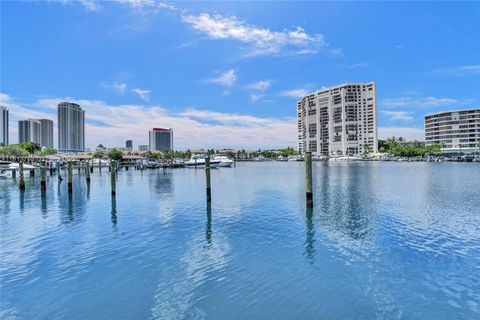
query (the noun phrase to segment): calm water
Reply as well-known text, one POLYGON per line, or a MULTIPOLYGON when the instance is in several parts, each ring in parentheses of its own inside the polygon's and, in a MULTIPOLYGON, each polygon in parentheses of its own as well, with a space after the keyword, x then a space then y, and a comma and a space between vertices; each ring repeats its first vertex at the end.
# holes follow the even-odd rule
POLYGON ((90 188, 86 186, 84 176, 74 175, 74 192, 69 200, 65 180, 59 185, 55 176, 48 181, 46 198, 39 193, 39 177, 27 178, 27 191, 21 195, 13 178, 0 180, 1 235, 0 272, 0 319, 339 319, 480 319, 480 164, 450 163, 377 163, 337 164, 314 163, 314 210, 309 212, 304 208, 303 163, 239 163, 236 168, 212 170, 212 206, 206 207, 204 170, 184 169, 161 171, 120 171, 118 177, 116 202, 111 199, 108 172, 93 173, 90 188))

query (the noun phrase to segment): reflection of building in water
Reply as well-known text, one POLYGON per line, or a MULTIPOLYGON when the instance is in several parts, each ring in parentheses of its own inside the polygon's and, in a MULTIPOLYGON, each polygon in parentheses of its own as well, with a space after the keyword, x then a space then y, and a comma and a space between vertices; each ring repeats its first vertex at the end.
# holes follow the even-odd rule
POLYGON ((58 201, 60 217, 61 224, 78 223, 83 222, 85 219, 86 208, 87 202, 87 188, 83 181, 80 181, 82 177, 74 174, 73 177, 73 193, 68 193, 67 190, 66 183, 61 183, 58 189, 58 201))
POLYGON ((153 197, 157 199, 158 201, 151 202, 151 204, 157 207, 155 216, 163 223, 168 223, 173 217, 174 212, 173 177, 173 173, 165 171, 156 171, 148 175, 148 185, 151 193, 153 197))
POLYGON ((314 247, 315 239, 315 235, 313 219, 313 209, 311 208, 307 208, 306 211, 306 233, 305 250, 305 254, 311 264, 314 262, 315 249, 314 247))
POLYGON ((322 213, 315 218, 321 228, 331 237, 340 240, 345 236, 347 237, 343 244, 348 246, 351 240, 368 240, 375 226, 376 212, 376 199, 371 180, 375 167, 346 164, 342 165, 330 165, 317 167, 321 170, 319 189, 319 204, 322 213))

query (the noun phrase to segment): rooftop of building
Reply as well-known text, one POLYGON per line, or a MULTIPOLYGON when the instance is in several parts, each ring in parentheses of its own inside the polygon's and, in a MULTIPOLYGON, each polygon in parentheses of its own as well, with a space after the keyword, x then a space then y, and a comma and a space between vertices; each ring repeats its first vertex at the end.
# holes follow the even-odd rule
POLYGON ((370 81, 372 82, 357 82, 345 83, 333 86, 327 87, 322 87, 319 89, 313 92, 309 93, 300 99, 299 101, 303 100, 306 97, 320 93, 332 90, 333 89, 337 89, 343 88, 348 86, 352 86, 371 85, 375 85, 375 81, 370 81))
POLYGON ((478 108, 469 108, 465 109, 451 110, 440 111, 426 114, 424 117, 426 117, 438 115, 448 113, 460 112, 471 111, 476 111, 480 112, 480 107, 478 108))

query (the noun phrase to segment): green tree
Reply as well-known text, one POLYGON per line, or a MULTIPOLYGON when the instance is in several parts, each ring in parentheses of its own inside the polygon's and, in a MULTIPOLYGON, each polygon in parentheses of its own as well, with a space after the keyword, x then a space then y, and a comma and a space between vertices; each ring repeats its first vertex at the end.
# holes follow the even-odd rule
POLYGON ((174 151, 169 149, 162 151, 163 157, 165 159, 173 159, 175 155, 174 151))
POLYGON ((104 152, 102 151, 97 151, 93 154, 93 158, 100 159, 100 158, 104 158, 104 152))
POLYGON ((0 154, 1 156, 16 157, 25 157, 29 155, 28 150, 27 152, 24 148, 20 147, 21 146, 17 144, 15 145, 9 145, 1 147, 0 148, 0 154))
POLYGON ((40 150, 41 150, 41 148, 39 144, 32 142, 23 142, 25 143, 20 143, 20 147, 26 150, 29 154, 33 155, 36 152, 40 150))
POLYGON ((41 156, 56 154, 57 152, 57 150, 53 148, 48 147, 44 147, 44 149, 43 147, 39 153, 39 155, 43 155, 41 156))
POLYGON ((115 148, 112 148, 108 153, 108 158, 112 160, 121 160, 123 157, 123 153, 119 150, 115 148))
POLYGON ((363 157, 364 159, 368 158, 369 154, 372 152, 372 148, 367 144, 364 144, 363 147, 363 157))

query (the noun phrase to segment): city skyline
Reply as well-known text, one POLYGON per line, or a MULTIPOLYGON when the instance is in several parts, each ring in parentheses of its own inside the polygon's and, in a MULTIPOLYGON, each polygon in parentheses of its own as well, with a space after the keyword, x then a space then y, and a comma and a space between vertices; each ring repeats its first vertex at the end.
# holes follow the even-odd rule
MULTIPOLYGON (((480 104, 480 63, 478 59, 480 31, 475 28, 478 7, 471 3, 416 3, 413 11, 409 3, 280 3, 205 3, 199 4, 138 1, 86 2, 52 1, 47 3, 13 2, 2 3, 2 60, 0 104, 8 107, 10 114, 10 144, 18 140, 18 132, 13 123, 26 118, 53 118, 59 101, 78 103, 86 112, 86 147, 92 150, 100 143, 110 146, 123 146, 126 138, 131 138, 138 145, 148 143, 146 132, 157 125, 175 128, 175 148, 225 147, 258 148, 297 146, 296 103, 307 93, 349 82, 377 82, 378 135, 380 139, 395 135, 423 140, 423 118, 425 114, 444 110, 474 108, 480 104), (407 12, 412 21, 422 21, 413 24, 403 20, 407 12)), ((57 137, 57 122, 53 136, 57 137)))

